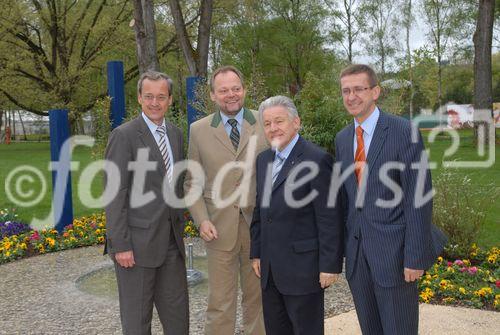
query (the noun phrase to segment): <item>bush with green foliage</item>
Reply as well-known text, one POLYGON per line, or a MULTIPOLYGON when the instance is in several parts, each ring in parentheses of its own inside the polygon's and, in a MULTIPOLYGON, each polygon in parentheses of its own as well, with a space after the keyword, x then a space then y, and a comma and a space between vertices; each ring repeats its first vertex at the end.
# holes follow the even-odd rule
POLYGON ((468 253, 471 242, 478 240, 478 236, 482 225, 485 221, 487 211, 492 205, 498 193, 492 185, 482 186, 473 184, 468 176, 463 176, 459 174, 454 170, 449 169, 444 171, 434 179, 434 187, 436 192, 434 196, 433 223, 442 229, 447 235, 449 239, 448 244, 445 249, 446 254, 448 258, 461 258, 468 253))

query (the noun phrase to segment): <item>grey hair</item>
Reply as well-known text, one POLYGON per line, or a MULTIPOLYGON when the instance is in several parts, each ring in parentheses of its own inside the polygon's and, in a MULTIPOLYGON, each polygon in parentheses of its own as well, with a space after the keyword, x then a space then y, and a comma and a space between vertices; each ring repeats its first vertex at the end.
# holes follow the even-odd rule
POLYGON ((297 109, 295 105, 291 99, 285 96, 277 95, 279 96, 274 96, 267 99, 262 102, 259 107, 259 116, 262 123, 263 117, 263 112, 267 109, 273 107, 280 106, 285 108, 288 112, 290 119, 294 119, 294 118, 299 116, 297 109))
POLYGON ((165 80, 167 83, 169 96, 173 95, 172 94, 173 82, 171 78, 169 76, 164 73, 156 71, 150 70, 148 70, 141 75, 138 81, 137 88, 138 95, 142 95, 142 85, 144 80, 147 79, 152 81, 165 80))

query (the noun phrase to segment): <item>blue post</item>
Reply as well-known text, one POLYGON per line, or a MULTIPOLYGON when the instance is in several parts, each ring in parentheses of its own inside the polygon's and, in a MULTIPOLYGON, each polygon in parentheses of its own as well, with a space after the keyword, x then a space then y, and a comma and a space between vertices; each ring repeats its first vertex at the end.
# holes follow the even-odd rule
POLYGON ((58 232, 62 232, 65 227, 73 222, 72 192, 70 166, 70 147, 67 142, 70 137, 68 114, 68 110, 60 109, 62 110, 49 110, 50 141, 51 151, 51 162, 58 162, 58 168, 52 170, 52 187, 53 191, 52 198, 53 203, 52 206, 54 212, 55 228, 58 232))
POLYGON ((192 76, 186 78, 187 103, 187 107, 188 129, 188 136, 191 123, 199 119, 199 117, 204 114, 199 111, 194 107, 194 103, 195 103, 197 99, 196 94, 196 87, 198 83, 203 84, 203 77, 192 76))
POLYGON ((108 90, 108 94, 111 98, 111 112, 110 110, 111 125, 112 129, 116 128, 122 123, 125 118, 125 95, 124 78, 123 61, 108 61, 107 64, 107 74, 108 90))

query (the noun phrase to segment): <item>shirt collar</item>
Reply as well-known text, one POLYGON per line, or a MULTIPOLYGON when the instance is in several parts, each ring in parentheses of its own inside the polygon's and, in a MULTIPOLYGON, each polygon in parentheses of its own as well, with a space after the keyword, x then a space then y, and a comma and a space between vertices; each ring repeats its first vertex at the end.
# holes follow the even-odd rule
MULTIPOLYGON (((144 112, 142 112, 142 116, 148 127, 153 134, 154 134, 159 126, 157 125, 153 122, 146 116, 144 112)), ((163 118, 162 123, 161 127, 162 126, 165 127, 165 121, 163 118)))
MULTIPOLYGON (((242 125, 243 121, 244 108, 243 108, 233 117, 238 123, 238 125, 242 125)), ((225 126, 230 118, 222 112, 219 112, 223 123, 225 126)))
MULTIPOLYGON (((363 121, 361 125, 362 125, 363 132, 367 133, 367 135, 372 135, 373 133, 379 118, 380 112, 379 108, 376 105, 375 109, 367 119, 363 121)), ((359 124, 360 126, 360 123, 355 119, 354 118, 355 128, 355 130, 359 124)))
POLYGON ((276 151, 276 155, 278 155, 278 154, 285 160, 287 159, 293 149, 299 138, 299 134, 296 134, 295 136, 285 148, 281 151, 280 152, 277 148, 276 151))

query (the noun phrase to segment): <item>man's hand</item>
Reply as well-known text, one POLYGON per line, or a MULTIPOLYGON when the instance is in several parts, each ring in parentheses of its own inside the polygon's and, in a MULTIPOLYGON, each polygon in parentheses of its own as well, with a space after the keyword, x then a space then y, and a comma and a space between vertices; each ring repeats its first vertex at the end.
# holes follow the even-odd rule
POLYGON ((327 288, 338 280, 338 278, 339 274, 331 273, 327 273, 321 272, 319 278, 319 280, 320 284, 323 289, 327 288))
POLYGON ((202 237, 206 242, 210 242, 211 241, 218 238, 218 234, 216 229, 212 222, 208 220, 204 220, 200 225, 200 237, 202 237))
POLYGON ((262 277, 261 276, 260 261, 259 257, 254 259, 252 259, 252 267, 254 271, 258 278, 262 277))
POLYGON ((121 252, 117 252, 115 255, 115 259, 119 265, 126 268, 135 266, 134 254, 133 256, 133 251, 129 251, 121 252))
POLYGON ((413 282, 416 280, 417 280, 423 275, 424 271, 425 270, 418 270, 406 268, 404 268, 404 273, 405 281, 408 282, 413 282))

